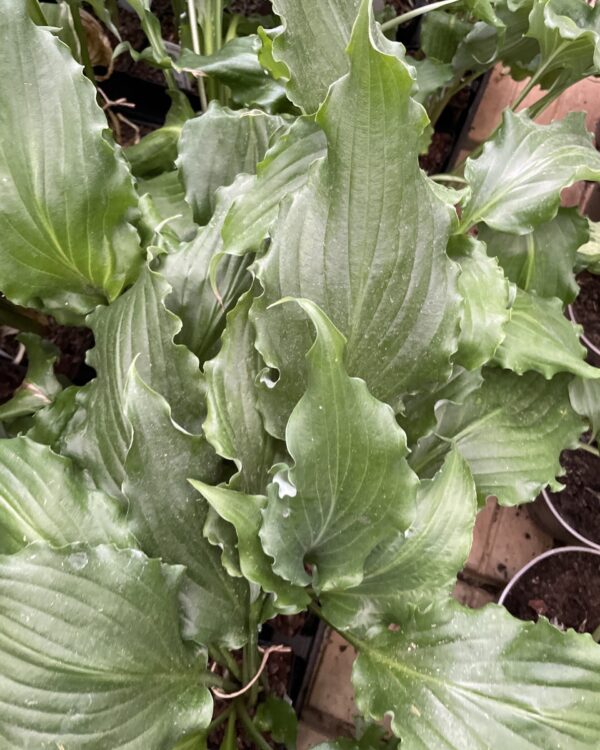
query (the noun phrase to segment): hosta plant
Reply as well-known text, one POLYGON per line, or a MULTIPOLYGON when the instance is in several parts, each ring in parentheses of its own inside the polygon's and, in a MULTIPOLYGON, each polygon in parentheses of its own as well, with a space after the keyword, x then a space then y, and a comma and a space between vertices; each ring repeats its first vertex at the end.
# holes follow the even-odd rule
MULTIPOLYGON (((590 260, 588 221, 560 202, 561 190, 579 180, 600 180, 600 159, 579 113, 542 127, 527 111, 507 111, 488 143, 452 177, 427 177, 418 166, 431 115, 448 95, 448 80, 432 83, 431 72, 446 71, 454 90, 482 69, 465 52, 490 41, 487 65, 511 51, 514 73, 545 85, 536 112, 575 79, 598 71, 598 13, 581 0, 465 0, 427 16, 423 57, 411 58, 381 30, 368 0, 273 0, 281 26, 260 34, 263 78, 287 91, 288 114, 213 104, 197 117, 182 107, 177 156, 160 159, 161 131, 148 148, 124 153, 114 145, 92 84, 59 40, 21 0, 0 0, 4 39, 0 49, 0 288, 8 301, 93 330, 92 382, 64 388, 51 372, 56 353, 31 332, 21 337, 30 354, 27 379, 0 415, 0 748, 39 750, 200 750, 218 724, 226 726, 223 747, 234 747, 237 732, 262 749, 272 741, 295 747, 294 711, 260 678, 259 628, 269 619, 310 610, 345 637, 357 652, 353 681, 358 711, 373 725, 389 713, 391 731, 407 750, 596 748, 600 734, 600 651, 590 636, 517 620, 495 604, 474 612, 452 601, 452 588, 469 551, 476 512, 491 495, 507 506, 530 502, 547 485, 557 490, 561 450, 575 447, 597 400, 600 371, 587 364, 578 331, 562 313, 579 292, 573 270, 590 260)), ((332 741, 328 748, 391 746, 374 725, 360 739, 332 741)))

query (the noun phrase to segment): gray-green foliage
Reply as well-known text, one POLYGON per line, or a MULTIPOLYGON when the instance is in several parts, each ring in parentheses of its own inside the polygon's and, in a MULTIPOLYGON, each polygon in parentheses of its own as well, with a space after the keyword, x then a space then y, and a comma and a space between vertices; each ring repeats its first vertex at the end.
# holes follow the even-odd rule
MULTIPOLYGON (((560 451, 575 447, 588 422, 595 436, 600 426, 598 377, 563 309, 578 293, 575 271, 598 266, 597 230, 571 209, 559 209, 561 189, 580 179, 600 180, 600 160, 578 115, 541 127, 525 112, 506 114, 500 128, 465 166, 466 189, 459 193, 439 186, 418 168, 423 135, 451 93, 499 60, 546 87, 545 99, 596 68, 598 12, 579 0, 467 0, 430 14, 423 25, 423 58, 414 62, 380 30, 368 0, 274 0, 282 25, 223 45, 211 56, 192 51, 182 22, 184 49, 176 65, 167 57, 149 1, 134 2, 152 45, 145 55, 166 71, 173 105, 165 126, 122 155, 109 136, 91 84, 51 32, 30 22, 20 0, 0 0, 6 32, 0 51, 0 291, 11 300, 92 328, 96 343, 88 359, 96 376, 83 388, 59 382, 53 372, 56 353, 45 341, 25 336, 30 366, 24 384, 0 411, 3 435, 0 454, 0 749, 164 750, 205 747, 212 710, 210 685, 236 692, 258 667, 257 631, 263 621, 313 607, 359 651, 353 677, 358 707, 368 722, 392 713, 392 740, 374 726, 327 748, 440 750, 594 748, 600 729, 600 652, 590 637, 517 620, 496 606, 474 613, 450 601, 455 578, 469 554, 477 510, 491 495, 507 506, 532 501, 543 487, 558 488, 560 451), (214 104, 198 117, 173 86, 177 67, 219 82, 230 107, 214 104), (225 682, 208 668, 207 656, 229 667, 225 682), (239 669, 227 651, 244 646, 244 665, 239 669)), ((233 704, 222 747, 234 747, 236 729, 265 733, 294 750, 297 724, 288 703, 262 695, 260 683, 233 704), (261 696, 251 731, 246 713, 261 696)), ((203 29, 218 6, 202 3, 203 29)))

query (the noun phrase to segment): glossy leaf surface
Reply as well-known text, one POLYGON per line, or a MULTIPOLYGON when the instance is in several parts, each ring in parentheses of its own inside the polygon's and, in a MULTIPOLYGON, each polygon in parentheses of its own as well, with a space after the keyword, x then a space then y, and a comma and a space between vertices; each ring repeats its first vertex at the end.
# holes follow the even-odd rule
POLYGON ((424 750, 435 747, 445 750, 486 750, 491 747, 511 747, 517 750, 545 750, 550 747, 568 747, 574 750, 585 750, 593 744, 600 728, 599 650, 590 636, 583 637, 571 631, 561 632, 543 619, 538 624, 519 622, 498 606, 490 605, 481 610, 468 610, 455 604, 443 610, 434 608, 425 614, 415 613, 401 631, 385 633, 360 644, 360 654, 352 675, 358 704, 362 712, 379 721, 388 710, 393 713, 392 728, 408 750, 424 750))
POLYGON ((179 635, 178 587, 183 569, 163 565, 134 550, 120 551, 111 546, 90 547, 80 546, 55 550, 38 543, 17 554, 0 558, 0 653, 3 667, 0 676, 0 698, 3 708, 0 718, 0 733, 8 746, 34 750, 52 750, 73 745, 84 750, 111 748, 171 747, 183 734, 206 727, 212 711, 212 699, 206 686, 206 659, 186 649, 179 635))
POLYGON ((137 233, 130 222, 137 205, 137 198, 127 166, 106 132, 106 117, 95 101, 95 90, 69 52, 50 32, 33 24, 27 16, 25 3, 15 0, 0 0, 0 14, 5 20, 5 40, 0 51, 0 68, 11 73, 0 81, 0 106, 3 132, 11 137, 4 138, 0 156, 0 288, 12 300, 25 306, 42 307, 65 321, 79 320, 99 303, 116 298, 127 284, 134 280, 142 261, 137 233))

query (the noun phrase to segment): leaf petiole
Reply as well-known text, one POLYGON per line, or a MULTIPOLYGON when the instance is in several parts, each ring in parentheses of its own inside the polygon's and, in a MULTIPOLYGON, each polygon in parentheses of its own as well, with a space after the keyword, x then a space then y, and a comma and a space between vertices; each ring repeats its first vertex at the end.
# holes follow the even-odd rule
POLYGON ((414 9, 398 16, 382 24, 381 29, 385 32, 393 29, 415 18, 448 5, 458 2, 460 0, 441 0, 435 3, 414 9))

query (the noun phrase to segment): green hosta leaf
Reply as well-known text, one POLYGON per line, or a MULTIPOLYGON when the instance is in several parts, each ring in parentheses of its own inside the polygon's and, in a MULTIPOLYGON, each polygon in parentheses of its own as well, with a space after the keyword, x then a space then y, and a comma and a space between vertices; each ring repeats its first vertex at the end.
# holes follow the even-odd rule
POLYGON ((573 271, 576 261, 577 249, 586 242, 588 231, 587 221, 579 215, 577 209, 567 209, 561 208, 554 219, 541 225, 531 233, 524 235, 517 235, 497 231, 481 225, 478 238, 486 243, 488 254, 497 257, 508 278, 526 292, 532 292, 542 297, 557 297, 566 302, 572 302, 576 297, 579 290, 573 271))
POLYGON ((166 118, 164 126, 143 137, 140 142, 125 149, 124 153, 130 164, 132 172, 136 177, 147 179, 174 169, 178 153, 178 145, 184 123, 195 115, 187 97, 183 92, 173 91, 167 91, 173 102, 172 103, 166 118))
POLYGON ((503 26, 502 22, 495 13, 495 3, 488 0, 464 0, 465 7, 469 10, 471 15, 479 20, 491 25, 503 26))
POLYGON ((15 392, 11 400, 4 404, 0 405, 0 421, 12 419, 32 414, 49 405, 62 390, 62 386, 54 374, 53 366, 59 353, 54 345, 34 334, 28 333, 21 333, 17 339, 26 347, 28 362, 28 369, 24 380, 15 392))
POLYGON ((185 202, 184 189, 177 171, 171 171, 146 179, 138 180, 138 191, 140 195, 149 194, 161 225, 166 222, 168 226, 175 234, 178 240, 190 240, 195 234, 197 227, 193 220, 191 207, 185 202))
POLYGON ((541 50, 540 69, 544 71, 544 82, 548 86, 553 83, 565 87, 600 70, 600 9, 590 6, 583 0, 535 0, 530 16, 527 36, 534 38, 539 44, 541 50))
POLYGON ((241 174, 232 186, 218 190, 216 210, 209 224, 200 230, 194 240, 184 245, 176 252, 163 256, 161 272, 173 287, 167 301, 168 308, 181 319, 182 327, 178 340, 189 348, 203 362, 215 354, 219 339, 224 328, 226 312, 234 307, 239 297, 251 284, 251 278, 248 272, 249 258, 227 256, 219 262, 214 279, 220 300, 211 285, 210 272, 214 260, 222 255, 223 245, 221 234, 224 220, 234 200, 244 194, 252 184, 252 177, 241 174))
POLYGON ((42 307, 62 320, 75 321, 103 301, 115 299, 126 285, 135 278, 142 260, 136 231, 129 222, 137 201, 131 178, 123 160, 105 134, 106 117, 96 103, 94 87, 85 77, 67 49, 46 30, 34 25, 27 16, 25 4, 18 0, 0 0, 0 14, 5 20, 4 29, 5 39, 0 51, 0 68, 12 72, 0 84, 0 105, 3 132, 11 137, 5 138, 0 154, 0 288, 8 298, 26 306, 42 307))
POLYGON ((549 379, 558 372, 570 372, 585 378, 600 378, 600 369, 595 368, 585 362, 586 350, 579 342, 578 329, 564 316, 562 302, 556 298, 544 299, 517 289, 516 299, 511 310, 511 319, 504 329, 505 337, 494 357, 496 363, 519 374, 532 370, 540 373, 549 379))
POLYGON ((275 741, 284 744, 287 750, 295 750, 298 727, 298 719, 293 707, 285 701, 270 694, 265 702, 260 704, 257 710, 255 721, 259 730, 263 732, 269 732, 275 741))
POLYGON ((204 116, 188 121, 183 129, 179 149, 179 166, 186 190, 186 199, 192 207, 196 222, 201 225, 207 224, 215 209, 218 187, 231 185, 239 173, 255 174, 257 165, 265 157, 272 135, 285 124, 281 117, 268 115, 258 110, 249 110, 232 111, 213 102, 204 116))
POLYGON ((453 209, 441 199, 417 165, 421 133, 426 123, 425 111, 409 97, 414 81, 400 55, 402 48, 385 40, 369 16, 369 3, 364 3, 349 49, 351 72, 332 86, 329 97, 316 116, 328 139, 328 158, 316 165, 306 185, 287 202, 275 228, 270 251, 257 262, 257 275, 266 292, 255 304, 258 348, 268 365, 280 370, 280 379, 272 393, 282 401, 275 411, 280 423, 272 427, 281 436, 286 416, 301 394, 305 352, 311 343, 310 326, 293 305, 266 310, 268 305, 285 296, 307 296, 320 306, 347 338, 347 365, 349 373, 364 379, 373 395, 399 410, 404 394, 434 386, 450 374, 449 358, 456 349, 461 302, 456 291, 457 267, 445 254, 453 209))
POLYGON ((454 74, 452 66, 431 58, 426 58, 422 60, 411 59, 410 63, 416 70, 417 91, 414 93, 413 98, 420 103, 425 105, 430 96, 449 84, 453 78, 454 74))
POLYGON ((449 596, 456 582, 456 577, 469 555, 477 506, 475 488, 469 467, 457 451, 452 450, 446 458, 443 467, 433 480, 423 480, 417 494, 416 516, 409 529, 392 535, 381 543, 366 560, 363 580, 359 585, 341 592, 323 593, 321 599, 325 615, 336 627, 364 632, 371 628, 400 621, 407 608, 414 602, 431 600, 432 596, 449 596))
POLYGON ((287 448, 294 462, 288 480, 281 472, 278 484, 279 492, 269 498, 260 535, 264 549, 275 561, 273 568, 277 574, 298 585, 312 582, 304 567, 305 561, 315 566, 314 585, 321 591, 357 585, 362 578, 364 562, 368 555, 393 529, 400 531, 407 529, 413 519, 416 478, 405 463, 406 442, 390 408, 372 397, 363 381, 348 377, 343 364, 345 339, 313 302, 297 300, 312 322, 318 335, 307 356, 308 383, 306 391, 292 413, 286 429, 287 448))
POLYGON ((590 440, 595 440, 600 432, 600 381, 580 378, 575 378, 571 383, 569 387, 570 398, 573 409, 580 415, 586 418, 590 425, 592 433, 590 440))
POLYGON ((561 190, 579 180, 600 180, 600 155, 593 146, 590 134, 585 130, 583 113, 570 113, 564 120, 545 125, 537 125, 525 114, 505 111, 502 126, 495 136, 485 144, 482 156, 466 162, 465 175, 471 187, 471 195, 463 209, 460 228, 461 232, 481 221, 495 229, 516 234, 528 234, 541 224, 554 218, 558 212, 561 190))
POLYGON ((129 519, 132 530, 145 552, 168 563, 186 565, 186 576, 182 591, 185 604, 186 623, 185 635, 206 644, 220 643, 230 648, 242 646, 246 639, 247 608, 249 594, 246 582, 231 578, 221 566, 219 552, 202 536, 208 508, 187 481, 189 477, 198 477, 215 484, 220 478, 220 465, 217 457, 203 436, 186 433, 172 421, 170 408, 165 399, 147 386, 133 369, 130 375, 125 398, 125 409, 133 435, 125 466, 126 476, 122 491, 129 501, 129 519))
POLYGON ((263 550, 259 537, 259 532, 263 519, 263 514, 267 505, 267 498, 260 495, 249 495, 233 491, 223 487, 216 487, 194 480, 190 480, 191 485, 205 498, 221 519, 235 527, 240 569, 245 578, 270 593, 274 594, 274 603, 277 611, 289 614, 300 612, 308 606, 310 599, 307 593, 283 580, 273 572, 273 561, 263 550))
POLYGON ((115 500, 92 488, 85 475, 75 468, 71 461, 56 454, 49 447, 40 445, 25 437, 0 441, 0 554, 12 554, 33 541, 43 540, 57 547, 76 542, 98 544, 111 542, 121 546, 130 546, 131 539, 125 525, 124 510, 115 500))
POLYGON ((311 165, 326 155, 326 146, 324 133, 314 122, 314 118, 302 117, 297 119, 287 132, 277 139, 273 145, 267 152, 264 159, 256 168, 257 176, 251 187, 235 201, 223 225, 224 248, 227 253, 240 255, 250 250, 258 250, 278 216, 281 201, 288 195, 292 195, 306 184, 311 165))
POLYGON ((183 346, 174 344, 173 339, 181 327, 180 321, 165 308, 164 301, 171 289, 163 277, 146 267, 133 287, 108 308, 100 308, 87 319, 94 333, 96 345, 89 355, 89 362, 97 371, 97 378, 80 391, 77 397, 78 409, 59 443, 60 451, 76 459, 89 470, 99 487, 113 494, 119 494, 124 477, 124 464, 130 439, 129 428, 123 410, 123 397, 127 376, 134 360, 141 376, 151 387, 165 397, 172 407, 175 421, 192 432, 199 431, 204 415, 203 385, 197 359, 183 346))
POLYGON ((595 222, 589 221, 589 240, 578 249, 577 256, 577 266, 579 270, 584 269, 594 274, 600 274, 600 222, 595 222))
POLYGON ((490 361, 505 336, 504 329, 510 318, 510 295, 509 284, 496 260, 487 256, 483 244, 472 238, 464 237, 458 242, 453 243, 455 252, 461 250, 461 255, 453 255, 461 267, 458 288, 464 299, 464 308, 456 362, 473 371, 490 361))
POLYGON ((288 105, 284 87, 270 76, 259 62, 258 54, 262 43, 256 34, 229 40, 216 54, 204 56, 196 54, 189 49, 184 49, 177 63, 178 69, 198 75, 204 75, 213 77, 227 86, 231 93, 232 102, 243 107, 258 107, 269 112, 284 111, 288 105))
POLYGON ((529 16, 535 0, 523 0, 523 2, 512 2, 508 0, 503 0, 496 4, 496 13, 504 24, 503 34, 498 55, 503 64, 510 68, 512 77, 519 80, 535 72, 540 50, 539 45, 534 39, 526 36, 529 26, 529 16))
POLYGON ((254 331, 248 315, 252 300, 251 292, 242 297, 233 311, 229 313, 220 351, 216 358, 206 363, 205 368, 208 408, 204 429, 208 440, 220 455, 235 462, 239 472, 233 480, 236 487, 250 494, 264 494, 270 480, 269 473, 278 451, 278 443, 265 430, 259 407, 256 381, 263 366, 259 355, 254 346, 254 331))
POLYGON ((358 12, 362 0, 304 0, 301 4, 295 0, 273 0, 273 11, 282 18, 283 26, 273 40, 272 55, 275 61, 284 63, 290 73, 290 81, 287 88, 288 95, 292 102, 309 114, 315 113, 325 99, 330 85, 348 72, 348 60, 345 53, 358 12))
POLYGON ((49 446, 58 451, 59 440, 77 410, 77 395, 82 389, 76 386, 71 386, 58 394, 52 404, 43 408, 34 416, 32 425, 26 434, 35 442, 49 446))
POLYGON ((461 42, 473 28, 473 24, 464 21, 459 16, 441 11, 434 11, 426 14, 421 23, 420 41, 422 50, 427 57, 447 64, 451 64, 461 42))
POLYGON ((72 14, 68 3, 60 3, 56 4, 47 2, 41 2, 40 6, 48 25, 60 40, 68 46, 74 59, 81 64, 81 46, 74 27, 72 14))
POLYGON ((0 732, 5 747, 41 750, 74 747, 87 750, 172 747, 182 735, 207 727, 212 711, 212 700, 207 687, 206 658, 187 649, 180 638, 177 592, 183 569, 164 565, 134 550, 117 550, 111 546, 89 547, 79 546, 55 550, 37 543, 17 554, 0 558, 0 698, 3 708, 0 717, 0 732))
POLYGON ((419 438, 427 435, 433 431, 436 424, 436 406, 446 401, 463 404, 468 397, 482 385, 483 379, 480 370, 470 371, 456 365, 447 383, 433 391, 427 391, 407 398, 404 407, 403 413, 397 417, 400 425, 407 435, 409 446, 417 442, 419 438))
POLYGON ((562 472, 559 460, 561 450, 575 446, 584 425, 570 406, 568 391, 570 376, 558 375, 549 381, 534 372, 519 376, 504 370, 486 369, 482 387, 461 404, 445 402, 437 408, 437 422, 435 433, 421 441, 411 457, 411 467, 421 475, 431 476, 451 447, 455 445, 469 465, 475 480, 480 501, 484 502, 488 496, 496 496, 502 505, 515 505, 532 501, 548 483, 554 491, 563 486, 554 478, 562 472))
POLYGON ((491 68, 498 57, 500 40, 503 35, 499 34, 497 28, 486 23, 478 22, 461 41, 452 60, 453 69, 462 75, 468 72, 483 72, 491 68))
POLYGON ((543 619, 536 624, 517 621, 499 606, 491 605, 481 610, 470 610, 454 604, 444 610, 433 609, 424 614, 417 613, 397 632, 388 632, 359 644, 360 654, 354 668, 353 679, 359 709, 366 715, 380 720, 387 711, 392 713, 392 728, 407 750, 465 750, 484 750, 509 747, 515 750, 543 750, 562 747, 572 750, 586 750, 593 746, 600 731, 600 650, 591 638, 571 631, 561 632, 543 619))

